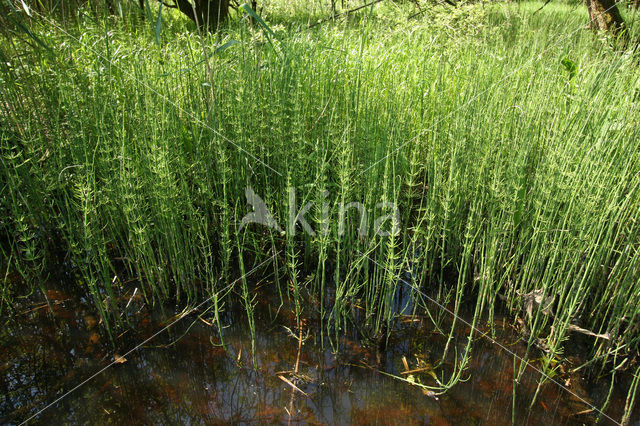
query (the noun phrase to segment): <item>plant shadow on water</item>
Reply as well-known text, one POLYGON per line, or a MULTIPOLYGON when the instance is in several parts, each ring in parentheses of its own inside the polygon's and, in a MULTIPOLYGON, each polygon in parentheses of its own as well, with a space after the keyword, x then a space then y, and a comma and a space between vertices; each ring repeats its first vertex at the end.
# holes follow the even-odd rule
MULTIPOLYGON (((88 301, 74 297, 52 284, 46 291, 49 302, 26 298, 20 307, 21 319, 9 323, 2 331, 0 423, 16 424, 24 421, 114 360, 115 364, 37 416, 35 422, 112 423, 218 423, 427 424, 544 424, 596 423, 596 415, 582 400, 547 381, 531 410, 529 405, 536 390, 539 374, 528 368, 513 393, 514 357, 485 338, 477 338, 465 380, 437 397, 416 386, 382 372, 429 385, 435 383, 431 376, 443 374, 463 351, 469 331, 465 326, 457 327, 456 349, 439 368, 431 368, 442 355, 447 338, 434 329, 427 316, 398 314, 389 339, 384 346, 364 338, 355 327, 340 334, 337 353, 326 340, 322 346, 319 316, 305 311, 303 330, 308 336, 298 353, 294 307, 281 303, 277 292, 264 285, 256 293, 256 354, 251 355, 251 335, 241 303, 232 303, 222 316, 224 347, 220 343, 218 331, 203 311, 186 317, 126 357, 120 356, 167 325, 181 314, 168 318, 145 307, 140 295, 128 296, 127 316, 132 327, 110 341, 88 301), (299 370, 293 368, 299 358, 299 370)), ((560 379, 580 398, 597 403, 607 395, 607 385, 590 386, 584 378, 566 373, 560 379)), ((526 349, 505 318, 495 320, 496 338, 520 356, 526 349)), ((624 410, 625 389, 616 389, 606 412, 617 419, 624 410)))

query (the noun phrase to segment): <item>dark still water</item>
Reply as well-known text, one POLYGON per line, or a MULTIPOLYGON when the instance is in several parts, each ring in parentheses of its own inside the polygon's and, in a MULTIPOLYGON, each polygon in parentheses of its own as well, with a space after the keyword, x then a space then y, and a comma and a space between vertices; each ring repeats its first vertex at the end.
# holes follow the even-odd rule
MULTIPOLYGON (((449 378, 453 362, 433 369, 448 339, 435 331, 429 320, 422 316, 401 316, 389 342, 367 337, 354 330, 338 334, 337 354, 327 340, 322 348, 319 321, 309 314, 312 306, 302 309, 304 345, 299 349, 295 317, 290 306, 280 306, 279 298, 263 290, 255 300, 255 354, 246 314, 241 310, 229 309, 221 316, 225 349, 221 343, 210 311, 200 310, 181 319, 167 331, 152 338, 138 350, 124 356, 127 351, 155 334, 181 313, 176 312, 165 322, 159 312, 150 314, 141 297, 129 295, 125 314, 132 326, 128 332, 114 332, 113 345, 90 305, 53 286, 46 291, 50 305, 34 296, 17 304, 15 317, 3 320, 0 357, 0 423, 17 424, 29 419, 29 423, 136 424, 263 424, 267 423, 320 424, 523 424, 595 424, 598 414, 582 400, 602 404, 610 383, 604 379, 598 386, 560 367, 556 379, 571 390, 571 394, 553 382, 545 383, 530 410, 539 374, 529 368, 513 390, 514 357, 485 338, 475 340, 470 367, 463 374, 464 380, 442 395, 437 396, 386 373, 429 385, 435 384, 433 376, 449 378), (47 406, 77 386, 75 390, 40 413, 47 406), (92 376, 113 361, 117 362, 91 379, 92 376), (407 368, 415 373, 402 374, 407 368)), ((497 322, 498 340, 522 356, 526 348, 505 321, 497 322)), ((606 414, 619 421, 625 406, 625 380, 619 381, 606 414)), ((450 358, 462 355, 468 329, 460 327, 460 338, 452 343, 450 358)), ((600 423, 613 424, 605 416, 600 423)), ((636 412, 631 421, 639 424, 636 412)))

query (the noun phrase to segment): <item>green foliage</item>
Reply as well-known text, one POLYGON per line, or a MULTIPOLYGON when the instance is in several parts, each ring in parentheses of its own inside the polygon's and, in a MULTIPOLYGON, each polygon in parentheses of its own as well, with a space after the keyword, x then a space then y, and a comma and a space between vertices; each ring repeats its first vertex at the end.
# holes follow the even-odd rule
POLYGON ((571 80, 577 75, 578 71, 578 66, 573 61, 568 58, 565 58, 560 62, 568 73, 568 77, 570 81, 571 80))
MULTIPOLYGON (((137 278, 148 301, 189 303, 214 294, 217 307, 225 297, 217 293, 237 271, 248 270, 273 255, 283 295, 296 299, 296 316, 309 307, 298 304, 304 292, 313 294, 330 333, 339 333, 354 306, 362 307, 364 323, 374 334, 392 325, 399 279, 410 271, 411 299, 433 312, 424 292, 459 311, 463 303, 473 308, 475 323, 492 317, 501 300, 527 321, 530 349, 543 339, 549 347, 548 361, 560 353, 574 323, 611 339, 594 338, 590 353, 604 366, 616 350, 618 362, 638 350, 640 305, 640 163, 637 89, 640 75, 632 55, 616 53, 583 30, 584 14, 556 5, 533 16, 536 5, 463 6, 450 13, 437 6, 415 19, 409 4, 301 31, 243 9, 260 24, 254 28, 240 15, 222 32, 208 38, 174 30, 181 27, 166 9, 155 19, 153 32, 134 33, 128 23, 82 15, 78 23, 64 25, 45 18, 29 32, 55 48, 52 55, 36 55, 32 36, 1 40, 3 59, 0 90, 0 184, 3 188, 0 234, 11 264, 33 283, 56 252, 62 251, 106 319, 118 320, 117 296, 124 281, 137 278), (254 224, 237 233, 247 209, 244 190, 251 186, 284 228, 289 214, 288 186, 297 187, 297 206, 316 201, 306 218, 314 229, 320 230, 325 189, 331 218, 339 217, 339 202, 360 201, 374 218, 382 201, 396 203, 400 209, 400 234, 374 236, 372 219, 365 238, 360 237, 358 216, 347 211, 344 232, 330 224, 328 233, 285 235, 254 224), (529 303, 538 294, 552 303, 529 303), (160 29, 171 43, 160 44, 160 29), (276 49, 266 44, 278 38, 276 49)), ((253 330, 253 295, 249 280, 241 280, 241 296, 253 330)), ((445 389, 459 380, 469 355, 464 353, 452 379, 443 381, 445 389)), ((4 280, 2 298, 17 290, 4 280)))

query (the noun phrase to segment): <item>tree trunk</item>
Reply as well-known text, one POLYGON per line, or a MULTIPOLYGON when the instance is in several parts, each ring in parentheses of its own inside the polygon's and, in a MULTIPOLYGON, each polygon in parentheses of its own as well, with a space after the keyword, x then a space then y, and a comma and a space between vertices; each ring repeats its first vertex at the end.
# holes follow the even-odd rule
POLYGON ((201 30, 215 32, 221 23, 225 21, 228 15, 229 5, 229 0, 176 0, 176 4, 179 10, 192 20, 201 30))
POLYGON ((585 0, 590 18, 590 28, 596 31, 598 30, 602 30, 617 34, 625 28, 624 20, 621 16, 616 4, 616 0, 585 0))
POLYGON ((229 0, 200 0, 199 2, 202 8, 202 18, 203 26, 212 32, 217 31, 219 24, 225 21, 228 15, 229 5, 229 0))

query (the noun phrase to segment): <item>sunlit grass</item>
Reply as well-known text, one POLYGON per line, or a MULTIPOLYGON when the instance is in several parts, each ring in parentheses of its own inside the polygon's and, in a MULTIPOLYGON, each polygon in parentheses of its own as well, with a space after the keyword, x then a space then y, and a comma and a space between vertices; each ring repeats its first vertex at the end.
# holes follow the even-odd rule
MULTIPOLYGON (((241 272, 273 255, 283 295, 299 299, 303 287, 317 297, 329 337, 343 328, 352 306, 364 307, 363 323, 376 335, 392 323, 398 278, 410 270, 415 300, 432 310, 421 291, 458 310, 463 303, 475 307, 474 323, 491 319, 497 306, 506 305, 526 320, 530 350, 544 345, 551 359, 562 352, 572 324, 611 338, 593 338, 591 354, 596 365, 618 365, 638 349, 640 300, 640 153, 638 149, 638 72, 635 58, 584 31, 585 11, 553 3, 534 16, 538 3, 518 5, 466 6, 446 12, 439 6, 414 19, 409 7, 385 6, 376 13, 304 30, 304 10, 289 9, 299 24, 271 26, 278 38, 267 39, 261 26, 237 17, 220 34, 204 39, 177 17, 167 17, 160 45, 148 23, 82 15, 72 24, 45 18, 32 22, 33 31, 52 51, 36 46, 28 35, 18 32, 2 40, 0 136, 3 252, 11 268, 20 270, 29 285, 38 288, 60 251, 109 324, 117 319, 117 296, 124 281, 137 278, 148 301, 192 303, 217 291, 241 272), (316 202, 305 218, 319 231, 323 202, 329 203, 329 233, 285 235, 254 224, 236 233, 246 212, 245 187, 260 195, 283 228, 289 217, 288 187, 296 187, 296 212, 307 200, 316 202), (396 203, 400 209, 400 233, 385 237, 375 236, 372 225, 380 202, 396 203), (362 202, 371 216, 366 239, 358 236, 359 216, 349 214, 344 235, 338 231, 339 202, 362 202), (527 313, 527 302, 535 295, 552 303, 533 304, 527 313), (329 307, 325 305, 328 288, 336 293, 329 307)), ((241 292, 253 330, 251 290, 243 279, 241 292)), ((3 301, 24 290, 3 281, 3 301)), ((296 316, 312 307, 296 304, 296 316)))

